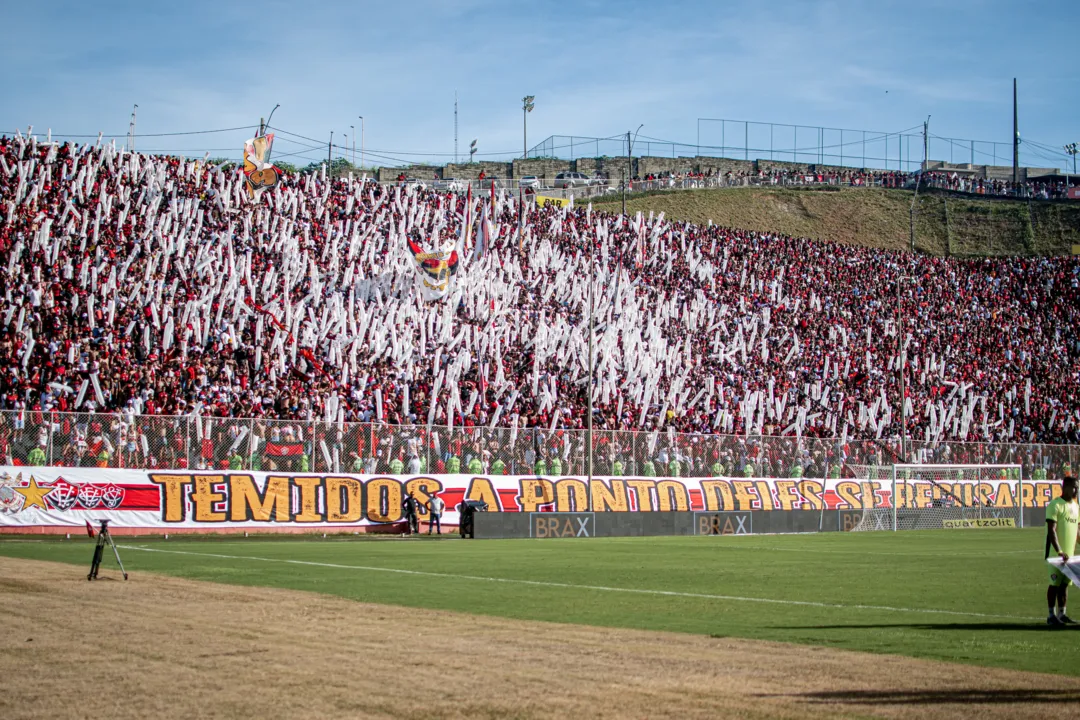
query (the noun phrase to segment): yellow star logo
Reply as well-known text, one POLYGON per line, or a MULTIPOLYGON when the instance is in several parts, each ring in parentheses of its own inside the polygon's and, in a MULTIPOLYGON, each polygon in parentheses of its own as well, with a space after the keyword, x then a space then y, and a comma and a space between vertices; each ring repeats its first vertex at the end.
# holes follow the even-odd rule
POLYGON ((52 491, 53 487, 42 487, 38 485, 36 479, 30 475, 30 486, 23 488, 17 487, 13 489, 25 497, 23 508, 25 511, 36 505, 44 510, 49 510, 44 499, 47 494, 52 491))

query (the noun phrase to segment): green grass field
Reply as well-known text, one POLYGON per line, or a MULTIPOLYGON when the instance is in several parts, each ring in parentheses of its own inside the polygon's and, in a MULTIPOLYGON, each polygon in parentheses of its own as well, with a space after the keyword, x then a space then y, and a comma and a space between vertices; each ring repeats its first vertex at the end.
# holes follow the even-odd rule
MULTIPOLYGON (((774 640, 1044 672, 1080 675, 1080 632, 1048 629, 1044 624, 1047 571, 1042 559, 1042 529, 808 535, 480 541, 409 539, 120 539, 121 554, 134 583, 143 571, 239 585, 272 586, 325 593, 361 601, 525 619, 774 640)), ((91 556, 91 540, 0 540, 0 555, 73 563, 72 575, 84 574, 91 556)), ((116 569, 110 553, 103 564, 103 574, 116 569)), ((1080 616, 1080 594, 1073 611, 1080 616)))

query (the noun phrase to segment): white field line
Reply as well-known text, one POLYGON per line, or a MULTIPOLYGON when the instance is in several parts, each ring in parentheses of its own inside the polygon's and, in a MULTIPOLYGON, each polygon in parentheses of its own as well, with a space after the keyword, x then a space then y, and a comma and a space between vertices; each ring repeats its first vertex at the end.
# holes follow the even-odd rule
POLYGON ((233 560, 257 561, 336 569, 391 573, 405 575, 545 587, 592 591, 701 599, 848 610, 862 610, 941 615, 991 619, 1030 620, 1030 617, 922 608, 908 608, 871 605, 826 603, 820 602, 753 597, 589 585, 481 576, 369 566, 348 565, 310 561, 205 553, 120 545, 124 549, 128 550, 233 560))

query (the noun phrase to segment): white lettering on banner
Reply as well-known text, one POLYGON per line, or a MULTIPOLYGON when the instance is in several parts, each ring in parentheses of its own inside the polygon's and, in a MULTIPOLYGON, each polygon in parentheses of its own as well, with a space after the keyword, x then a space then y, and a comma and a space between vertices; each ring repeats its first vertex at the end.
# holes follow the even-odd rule
MULTIPOLYGON (((225 471, 213 472, 121 470, 90 468, 4 466, 0 468, 0 526, 82 526, 86 520, 110 519, 117 527, 155 528, 278 527, 285 525, 316 528, 393 524, 404 520, 402 502, 411 493, 418 501, 421 520, 427 520, 426 502, 436 494, 447 504, 442 522, 452 526, 458 523, 458 506, 464 499, 484 501, 491 510, 548 514, 645 511, 745 512, 759 510, 860 510, 866 507, 891 507, 892 482, 839 479, 604 477, 548 477, 505 475, 371 475, 225 471)), ((899 508, 937 507, 948 492, 968 503, 995 508, 1013 508, 1022 497, 1025 507, 1044 507, 1054 495, 1054 483, 1025 483, 1021 495, 1017 479, 932 484, 928 482, 898 483, 899 508)), ((740 521, 732 517, 734 532, 743 532, 740 521)), ((575 525, 574 535, 592 531, 575 525)), ((567 530, 544 524, 551 532, 567 530)))

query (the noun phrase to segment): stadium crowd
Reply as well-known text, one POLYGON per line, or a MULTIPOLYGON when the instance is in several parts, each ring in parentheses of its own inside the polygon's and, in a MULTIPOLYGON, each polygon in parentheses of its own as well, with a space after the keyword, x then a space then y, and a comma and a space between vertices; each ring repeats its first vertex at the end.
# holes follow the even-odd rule
POLYGON ((1007 444, 1080 442, 1080 399, 1077 392, 1080 263, 1068 258, 945 259, 645 217, 622 218, 578 208, 527 207, 522 227, 514 197, 486 200, 309 175, 283 177, 279 187, 250 202, 240 172, 181 158, 134 155, 109 146, 55 145, 19 136, 0 139, 0 270, 6 274, 0 309, 0 408, 9 419, 0 433, 0 452, 24 461, 48 443, 48 463, 254 466, 274 446, 273 468, 316 463, 384 472, 411 465, 441 472, 477 467, 494 472, 558 462, 560 471, 580 470, 591 356, 596 457, 607 467, 640 473, 676 462, 683 474, 716 472, 826 473, 839 464, 893 457, 901 431, 899 334, 903 336, 907 435, 941 460, 1001 458, 1007 444), (458 242, 458 263, 447 298, 426 302, 407 237, 427 249, 458 242))

